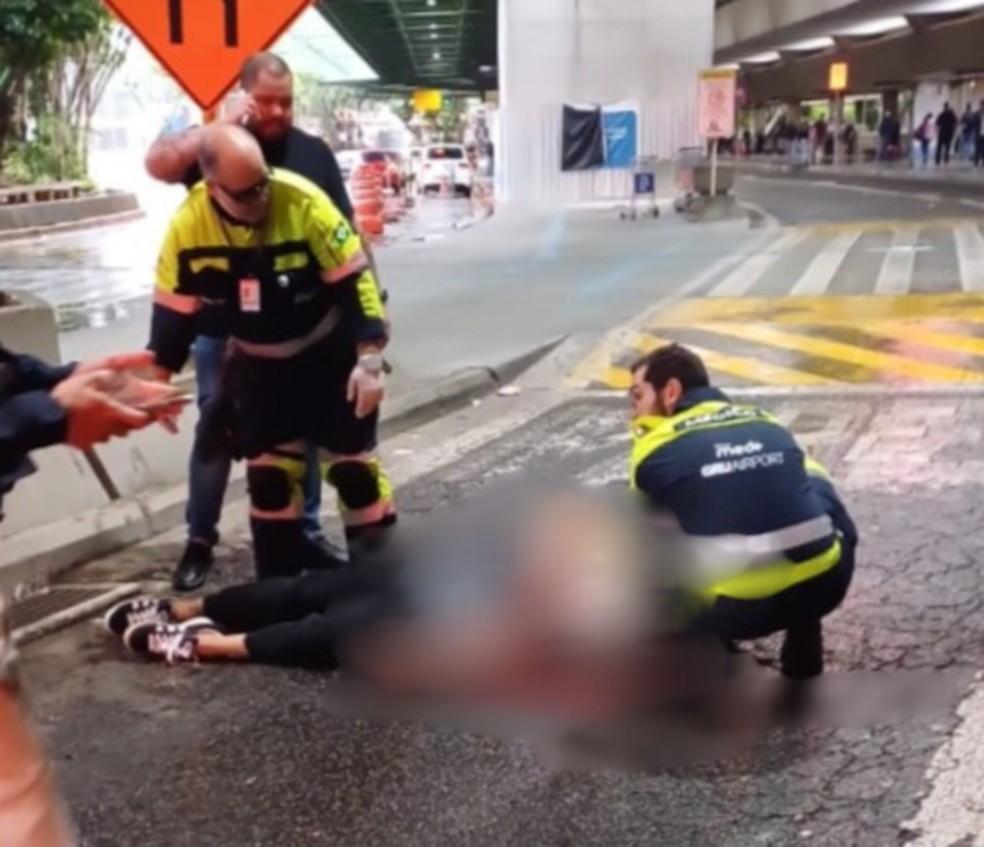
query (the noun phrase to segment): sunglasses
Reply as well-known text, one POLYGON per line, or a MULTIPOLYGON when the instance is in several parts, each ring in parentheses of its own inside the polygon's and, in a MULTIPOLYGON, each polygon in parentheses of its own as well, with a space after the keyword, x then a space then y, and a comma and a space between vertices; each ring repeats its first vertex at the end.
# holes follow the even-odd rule
POLYGON ((235 202, 241 204, 247 204, 258 201, 268 189, 270 182, 270 177, 268 173, 258 182, 254 185, 243 189, 234 191, 218 183, 218 187, 235 202))

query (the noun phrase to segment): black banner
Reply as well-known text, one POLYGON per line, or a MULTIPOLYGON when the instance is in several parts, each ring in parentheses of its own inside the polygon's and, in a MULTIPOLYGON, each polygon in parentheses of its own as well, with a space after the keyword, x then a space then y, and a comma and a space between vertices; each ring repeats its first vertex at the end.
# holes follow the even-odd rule
POLYGON ((604 139, 601 108, 581 109, 565 105, 563 113, 563 131, 562 170, 566 172, 588 170, 603 166, 605 160, 604 139))

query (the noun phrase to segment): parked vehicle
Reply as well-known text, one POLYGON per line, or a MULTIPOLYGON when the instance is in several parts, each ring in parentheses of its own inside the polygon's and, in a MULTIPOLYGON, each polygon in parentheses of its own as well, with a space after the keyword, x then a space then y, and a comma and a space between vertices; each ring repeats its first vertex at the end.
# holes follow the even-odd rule
POLYGON ((466 197, 471 197, 474 178, 474 170, 467 157, 465 146, 456 144, 426 146, 423 155, 423 164, 421 172, 420 189, 424 194, 440 191, 445 188, 466 197))

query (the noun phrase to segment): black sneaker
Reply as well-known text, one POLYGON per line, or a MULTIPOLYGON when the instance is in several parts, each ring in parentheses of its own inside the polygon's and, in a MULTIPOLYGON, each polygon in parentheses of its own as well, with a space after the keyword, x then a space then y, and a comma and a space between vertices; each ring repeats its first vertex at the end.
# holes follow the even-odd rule
POLYGON ((132 652, 150 659, 160 660, 172 665, 196 660, 197 635, 204 631, 219 632, 219 627, 212 621, 206 618, 197 618, 181 624, 171 623, 140 623, 128 629, 123 638, 126 647, 132 652))
POLYGON ((795 626, 787 631, 780 655, 782 675, 790 679, 797 680, 806 680, 818 677, 823 673, 824 665, 822 623, 818 620, 795 626))
POLYGON ((182 557, 173 576, 173 586, 176 591, 183 592, 188 592, 196 590, 204 586, 214 562, 213 550, 211 546, 199 541, 189 541, 182 557))
POLYGON ((122 637, 128 629, 138 624, 147 623, 168 623, 172 622, 170 601, 147 597, 139 597, 120 602, 107 611, 103 620, 105 628, 112 634, 122 637))

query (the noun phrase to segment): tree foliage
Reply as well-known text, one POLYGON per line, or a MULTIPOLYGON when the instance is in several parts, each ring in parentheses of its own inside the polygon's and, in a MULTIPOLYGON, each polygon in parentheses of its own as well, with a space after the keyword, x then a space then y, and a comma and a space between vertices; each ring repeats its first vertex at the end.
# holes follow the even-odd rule
POLYGON ((105 70, 92 64, 105 60, 113 42, 110 19, 99 0, 0 0, 0 163, 11 140, 26 139, 29 118, 35 120, 39 139, 49 136, 52 144, 61 146, 65 154, 79 141, 67 138, 62 130, 54 131, 51 126, 66 119, 75 132, 87 130, 87 121, 79 122, 104 88, 105 70))

